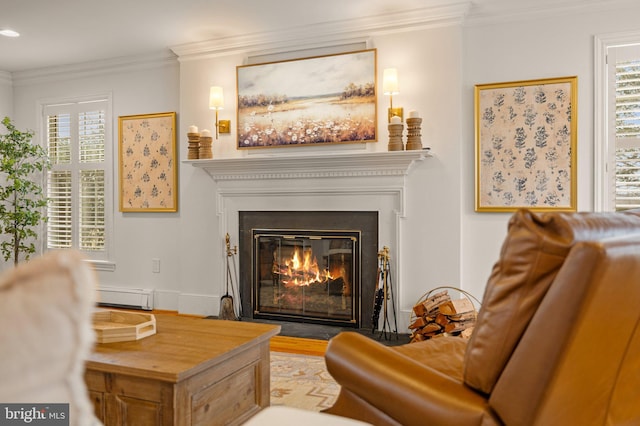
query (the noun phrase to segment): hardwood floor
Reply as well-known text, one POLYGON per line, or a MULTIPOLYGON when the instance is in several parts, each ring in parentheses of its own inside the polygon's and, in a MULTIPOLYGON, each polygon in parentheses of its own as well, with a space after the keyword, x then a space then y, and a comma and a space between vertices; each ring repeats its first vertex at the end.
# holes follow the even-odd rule
POLYGON ((276 335, 277 336, 272 337, 270 343, 270 350, 276 352, 283 352, 319 356, 324 356, 328 342, 325 340, 319 340, 313 339, 292 337, 276 335))
MULTIPOLYGON (((282 352, 318 356, 324 356, 328 342, 329 341, 324 340, 282 336, 278 335, 271 338, 270 345, 270 350, 276 352, 282 352)), ((191 315, 179 314, 175 311, 153 310, 152 313, 187 316, 191 316, 200 317, 197 315, 191 315)))

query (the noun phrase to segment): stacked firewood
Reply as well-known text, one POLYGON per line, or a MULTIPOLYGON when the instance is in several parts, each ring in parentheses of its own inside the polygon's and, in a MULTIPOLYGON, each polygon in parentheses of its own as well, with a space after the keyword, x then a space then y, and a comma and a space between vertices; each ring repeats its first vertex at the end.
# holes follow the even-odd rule
POLYGON ((427 299, 422 300, 413 307, 413 320, 409 327, 411 331, 410 341, 413 342, 421 341, 446 334, 453 335, 459 335, 464 338, 470 337, 472 331, 476 321, 477 313, 473 303, 467 298, 452 300, 446 289, 432 295, 428 295, 427 299))

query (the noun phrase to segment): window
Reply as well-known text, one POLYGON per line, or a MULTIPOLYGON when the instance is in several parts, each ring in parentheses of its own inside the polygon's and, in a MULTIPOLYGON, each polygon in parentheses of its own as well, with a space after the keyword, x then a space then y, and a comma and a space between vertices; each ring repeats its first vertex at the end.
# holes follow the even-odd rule
POLYGON ((627 46, 623 47, 612 48, 609 56, 610 66, 615 76, 615 87, 612 93, 616 105, 612 110, 612 126, 614 143, 613 168, 615 175, 613 194, 615 210, 622 210, 640 207, 640 48, 636 46, 627 46))
POLYGON ((595 134, 596 162, 596 210, 605 211, 618 211, 634 208, 640 208, 640 35, 623 35, 622 38, 596 39, 596 93, 595 108, 596 130, 595 134))
POLYGON ((48 249, 76 249, 82 251, 89 259, 105 261, 109 259, 112 196, 111 185, 111 133, 110 102, 108 98, 95 99, 44 105, 43 132, 52 166, 47 177, 47 193, 49 200, 46 240, 48 249))

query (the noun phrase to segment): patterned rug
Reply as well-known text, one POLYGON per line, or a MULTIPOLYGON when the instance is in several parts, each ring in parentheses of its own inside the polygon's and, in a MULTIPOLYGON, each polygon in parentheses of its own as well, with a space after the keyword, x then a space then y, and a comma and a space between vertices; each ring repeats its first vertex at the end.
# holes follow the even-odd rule
POLYGON ((280 405, 315 411, 320 411, 332 406, 338 395, 340 388, 327 371, 323 357, 279 352, 271 352, 271 392, 270 397, 272 405, 280 405))

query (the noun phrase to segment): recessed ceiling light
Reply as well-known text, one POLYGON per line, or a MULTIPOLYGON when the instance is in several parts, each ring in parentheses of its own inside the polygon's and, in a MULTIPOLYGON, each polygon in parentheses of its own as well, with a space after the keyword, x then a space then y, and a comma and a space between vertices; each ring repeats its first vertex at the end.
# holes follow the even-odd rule
POLYGON ((21 35, 17 32, 9 29, 2 29, 4 30, 0 30, 0 35, 6 36, 9 37, 18 37, 21 35))

